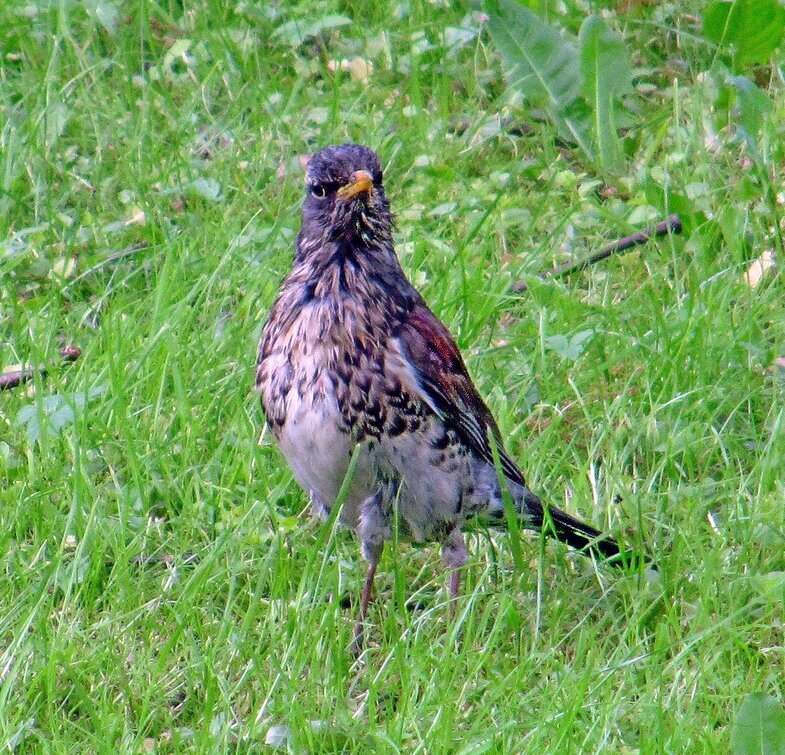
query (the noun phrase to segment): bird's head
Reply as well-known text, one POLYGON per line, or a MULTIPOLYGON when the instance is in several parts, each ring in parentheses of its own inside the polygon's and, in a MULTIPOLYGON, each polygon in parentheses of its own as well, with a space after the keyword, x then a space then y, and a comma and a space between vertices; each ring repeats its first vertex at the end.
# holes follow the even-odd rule
POLYGON ((354 144, 325 147, 313 156, 307 165, 305 182, 306 194, 302 210, 302 231, 305 238, 366 245, 388 242, 391 236, 392 218, 383 187, 381 163, 377 154, 366 146, 354 144))

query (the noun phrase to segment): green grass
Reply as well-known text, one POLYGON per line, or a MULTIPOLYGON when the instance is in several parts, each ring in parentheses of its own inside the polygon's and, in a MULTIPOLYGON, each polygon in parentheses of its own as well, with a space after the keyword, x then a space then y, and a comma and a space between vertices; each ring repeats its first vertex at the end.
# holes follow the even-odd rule
POLYGON ((532 119, 506 101, 500 67, 486 35, 449 46, 445 27, 478 27, 475 18, 435 2, 274 5, 206 0, 105 3, 89 14, 82 3, 8 0, 0 10, 0 307, 0 365, 56 363, 58 347, 73 342, 83 349, 79 361, 0 398, 0 746, 17 752, 256 751, 280 734, 295 752, 725 752, 736 712, 747 693, 761 690, 784 699, 782 629, 785 590, 785 374, 773 364, 785 351, 783 275, 774 273, 753 290, 742 277, 751 260, 776 247, 780 189, 785 97, 775 75, 768 90, 775 107, 760 136, 760 172, 714 110, 711 88, 697 76, 712 59, 681 12, 618 19, 647 84, 619 194, 604 198, 598 176, 540 120, 527 135, 512 133, 505 119, 532 119), (451 624, 438 551, 401 544, 385 552, 370 617, 369 648, 359 663, 347 653, 363 566, 351 535, 323 530, 305 514, 307 502, 272 443, 252 388, 255 347, 266 313, 290 261, 303 179, 297 156, 348 138, 367 143, 382 153, 403 266, 453 332, 535 491, 656 556, 659 575, 619 574, 532 537, 521 543, 526 572, 516 573, 505 534, 474 534, 457 621, 451 624), (672 195, 693 209, 686 232, 561 281, 536 281, 533 274, 665 215, 672 195), (354 21, 294 50, 272 32, 291 19, 309 21, 330 11, 354 21), (326 63, 357 56, 374 61, 368 86, 326 63), (526 275, 530 292, 511 296, 510 283, 526 275), (716 154, 705 145, 708 125, 719 135, 716 154))

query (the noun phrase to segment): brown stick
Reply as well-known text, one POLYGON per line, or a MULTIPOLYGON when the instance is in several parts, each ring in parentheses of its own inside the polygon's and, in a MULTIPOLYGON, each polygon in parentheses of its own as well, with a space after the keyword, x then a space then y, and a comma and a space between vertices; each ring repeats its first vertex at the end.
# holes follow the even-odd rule
MULTIPOLYGON (((552 269, 539 274, 540 278, 559 277, 564 277, 574 272, 578 271, 607 258, 614 254, 620 254, 646 242, 653 237, 666 235, 670 233, 677 234, 682 231, 682 222, 678 215, 672 214, 665 220, 658 223, 653 227, 649 227, 620 239, 601 251, 587 258, 573 262, 567 262, 552 269)), ((516 294, 528 290, 528 285, 523 281, 518 281, 513 284, 512 289, 516 294)))
MULTIPOLYGON (((0 390, 7 390, 29 381, 34 377, 36 373, 40 374, 42 378, 46 377, 48 371, 47 367, 41 367, 39 368, 30 368, 11 371, 6 373, 0 374, 0 390)), ((66 362, 72 362, 77 360, 81 354, 81 350, 76 345, 68 345, 59 351, 61 358, 66 362)))

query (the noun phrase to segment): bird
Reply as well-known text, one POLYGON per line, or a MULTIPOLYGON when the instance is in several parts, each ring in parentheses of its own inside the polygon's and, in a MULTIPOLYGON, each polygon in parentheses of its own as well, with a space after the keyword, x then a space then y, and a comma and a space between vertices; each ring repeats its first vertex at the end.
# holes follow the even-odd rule
POLYGON ((385 192, 380 157, 368 146, 350 143, 323 147, 307 162, 300 228, 295 244, 293 264, 267 317, 258 347, 255 380, 266 421, 298 484, 309 494, 312 511, 326 520, 341 494, 339 522, 355 533, 367 566, 352 643, 360 648, 376 572, 385 545, 394 535, 420 543, 439 543, 449 573, 450 606, 459 596, 461 568, 469 561, 463 528, 472 518, 502 524, 506 513, 502 486, 506 487, 523 528, 541 531, 583 552, 617 564, 625 561, 625 553, 614 538, 546 503, 529 488, 519 465, 507 452, 496 420, 474 385, 454 338, 404 273, 393 246, 394 219, 385 192))

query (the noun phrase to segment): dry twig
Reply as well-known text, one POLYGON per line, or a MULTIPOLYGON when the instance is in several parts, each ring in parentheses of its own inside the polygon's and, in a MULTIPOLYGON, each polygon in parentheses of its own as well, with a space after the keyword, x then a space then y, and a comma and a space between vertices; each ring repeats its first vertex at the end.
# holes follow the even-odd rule
MULTIPOLYGON (((607 258, 614 254, 620 254, 646 242, 653 237, 680 233, 682 229, 682 222, 678 215, 672 214, 666 220, 659 222, 655 227, 649 227, 620 239, 601 251, 585 259, 566 263, 539 274, 540 278, 559 277, 564 277, 574 272, 582 270, 589 266, 607 258)), ((513 284, 512 289, 516 294, 528 290, 528 285, 523 281, 518 281, 513 284)))
MULTIPOLYGON (((40 374, 42 378, 46 377, 48 370, 47 366, 36 368, 28 368, 10 371, 0 375, 0 390, 7 390, 29 381, 34 377, 36 373, 40 374)), ((59 352, 62 359, 66 362, 72 362, 77 360, 81 354, 81 350, 76 345, 67 345, 59 352)))

